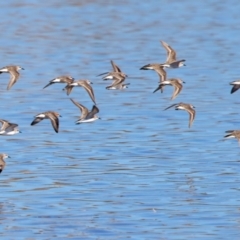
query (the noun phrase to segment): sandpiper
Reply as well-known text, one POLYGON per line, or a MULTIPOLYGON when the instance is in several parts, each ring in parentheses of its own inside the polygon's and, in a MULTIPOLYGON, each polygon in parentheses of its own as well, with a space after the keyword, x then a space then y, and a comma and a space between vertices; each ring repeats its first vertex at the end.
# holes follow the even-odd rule
POLYGON ((89 111, 86 107, 70 98, 71 101, 79 108, 81 112, 81 116, 80 116, 79 120, 76 121, 76 125, 77 124, 88 122, 92 122, 98 119, 101 119, 96 115, 99 111, 99 110, 95 105, 93 106, 91 111, 89 113, 89 111))
POLYGON ((104 75, 107 74, 107 76, 103 77, 104 80, 113 79, 113 76, 111 75, 115 75, 113 74, 118 73, 121 77, 126 78, 127 76, 127 74, 123 73, 119 67, 111 60, 111 63, 113 70, 112 72, 107 72, 97 75, 98 76, 104 75))
POLYGON ((174 87, 174 91, 172 96, 171 99, 172 100, 176 98, 177 96, 181 91, 183 86, 182 83, 186 83, 180 79, 171 78, 171 79, 166 80, 160 83, 157 89, 155 89, 153 93, 154 93, 163 87, 163 86, 168 85, 172 85, 174 87))
POLYGON ((19 70, 23 70, 25 69, 19 66, 12 65, 10 66, 6 66, 0 69, 0 74, 3 73, 9 73, 10 75, 10 79, 9 83, 7 87, 7 90, 9 90, 17 81, 20 75, 19 70))
POLYGON ((44 89, 49 86, 55 83, 62 83, 71 84, 74 80, 74 78, 70 76, 61 76, 57 77, 51 80, 43 89, 44 89))
POLYGON ((234 81, 229 84, 234 86, 232 87, 231 91, 231 94, 237 91, 240 87, 240 80, 236 80, 238 81, 234 81))
POLYGON ((4 153, 1 153, 0 156, 0 174, 2 172, 6 164, 4 160, 4 159, 9 158, 10 158, 10 156, 4 153))
POLYGON ((195 108, 194 106, 190 104, 184 103, 180 102, 182 103, 173 104, 165 109, 163 110, 166 110, 174 106, 175 106, 175 110, 184 110, 188 112, 189 114, 189 128, 190 128, 195 118, 195 113, 196 113, 194 109, 195 108))
POLYGON ((226 133, 228 134, 224 136, 225 139, 234 138, 236 138, 238 141, 240 146, 240 130, 229 130, 224 133, 226 133))
POLYGON ((11 123, 10 122, 6 120, 0 119, 0 121, 2 124, 0 131, 0 135, 13 135, 18 133, 22 133, 21 132, 20 130, 19 132, 18 125, 19 124, 11 123))
POLYGON ((122 84, 124 83, 114 84, 114 83, 111 85, 106 87, 106 89, 111 90, 120 90, 128 88, 128 85, 130 85, 130 83, 122 84))
POLYGON ((79 81, 75 81, 72 83, 67 85, 65 88, 66 89, 68 93, 67 95, 69 95, 73 87, 78 86, 83 87, 88 93, 90 97, 96 106, 96 103, 93 89, 90 84, 92 84, 92 82, 88 80, 77 80, 79 81))
POLYGON ((176 59, 176 51, 170 46, 165 42, 164 41, 160 41, 163 47, 166 49, 167 53, 167 57, 166 62, 161 66, 168 68, 178 68, 186 65, 184 63, 186 60, 185 59, 179 60, 176 59))
POLYGON ((50 119, 52 125, 56 133, 57 132, 58 134, 59 125, 59 121, 58 117, 62 117, 61 116, 59 113, 52 111, 46 111, 48 112, 44 112, 39 114, 35 116, 35 118, 31 124, 32 125, 34 125, 38 123, 44 119, 50 119))

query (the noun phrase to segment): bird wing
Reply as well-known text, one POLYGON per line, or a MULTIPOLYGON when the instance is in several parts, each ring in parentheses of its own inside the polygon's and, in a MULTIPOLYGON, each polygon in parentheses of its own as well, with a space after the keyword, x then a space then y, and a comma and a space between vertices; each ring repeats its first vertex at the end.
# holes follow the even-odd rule
POLYGON ((5 128, 5 131, 8 132, 14 130, 17 126, 18 128, 18 124, 11 123, 13 124, 10 123, 8 127, 5 128))
POLYGON ((195 110, 191 108, 186 108, 186 110, 189 114, 189 128, 190 128, 195 118, 195 110))
POLYGON ((9 83, 7 87, 7 91, 8 90, 15 84, 18 79, 20 74, 19 73, 18 71, 12 69, 9 71, 10 75, 10 79, 9 83))
POLYGON ((71 101, 80 109, 81 113, 80 119, 85 119, 89 112, 87 108, 81 104, 77 102, 70 98, 71 101))
POLYGON ((235 86, 234 84, 231 90, 231 94, 237 91, 240 87, 240 85, 239 84, 235 84, 235 86))
POLYGON ((166 80, 166 76, 167 76, 166 72, 163 68, 163 67, 159 65, 159 66, 154 67, 155 72, 156 71, 160 78, 160 82, 162 82, 166 80))
POLYGON ((174 106, 180 105, 179 104, 178 102, 177 104, 173 104, 163 110, 166 110, 174 106))
POLYGON ((31 125, 34 125, 38 123, 44 119, 44 118, 37 117, 32 121, 31 125))
POLYGON ((74 86, 70 86, 68 83, 64 88, 63 90, 66 90, 68 96, 70 94, 74 86))
POLYGON ((93 116, 99 112, 99 108, 98 110, 97 106, 94 105, 92 108, 91 112, 89 112, 86 118, 89 119, 95 117, 93 116))
POLYGON ((160 41, 162 45, 165 49, 167 52, 167 56, 166 63, 170 63, 176 61, 176 53, 174 49, 165 42, 164 41, 160 41))
POLYGON ((56 114, 50 113, 49 112, 48 116, 55 131, 56 132, 58 133, 59 125, 59 120, 57 116, 54 115, 56 114))
POLYGON ((178 82, 172 82, 172 86, 174 87, 174 91, 172 96, 171 99, 172 100, 174 100, 181 91, 183 86, 181 86, 183 85, 178 82))
POLYGON ((116 72, 121 72, 121 70, 111 59, 111 64, 113 68, 113 71, 116 72))
POLYGON ((96 106, 95 98, 94 94, 93 89, 90 84, 87 83, 87 82, 83 82, 80 84, 84 89, 85 87, 85 89, 88 93, 90 97, 96 106))

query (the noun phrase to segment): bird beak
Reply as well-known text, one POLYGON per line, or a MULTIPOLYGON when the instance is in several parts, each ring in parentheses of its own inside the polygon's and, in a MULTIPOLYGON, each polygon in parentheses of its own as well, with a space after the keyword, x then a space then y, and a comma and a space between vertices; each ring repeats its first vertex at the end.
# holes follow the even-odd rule
POLYGON ((183 83, 186 83, 184 80, 183 83))
POLYGON ((19 131, 19 133, 22 133, 22 131, 19 131))
POLYGON ((20 69, 24 70, 26 69, 22 68, 20 69))
POLYGON ((90 84, 93 84, 93 82, 90 82, 90 84))
POLYGON ((60 114, 59 117, 62 117, 60 114))
POLYGON ((11 158, 9 155, 8 158, 11 158))
POLYGON ((101 118, 99 117, 97 118, 101 120, 101 118))

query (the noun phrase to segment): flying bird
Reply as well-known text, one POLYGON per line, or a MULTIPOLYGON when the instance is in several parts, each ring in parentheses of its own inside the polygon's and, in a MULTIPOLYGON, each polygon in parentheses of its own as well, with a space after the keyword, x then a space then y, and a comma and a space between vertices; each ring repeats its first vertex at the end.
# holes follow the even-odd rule
POLYGON ((76 124, 78 124, 88 122, 92 122, 98 119, 101 119, 96 115, 99 111, 99 110, 95 105, 93 106, 91 111, 89 111, 86 107, 70 98, 71 101, 79 108, 81 112, 81 116, 80 117, 76 122, 76 124))
POLYGON ((164 66, 162 67, 173 68, 178 68, 186 65, 183 63, 187 60, 184 59, 180 60, 177 60, 176 53, 176 51, 169 45, 165 42, 164 41, 160 41, 162 45, 165 49, 167 52, 167 58, 165 63, 160 65, 164 66))
POLYGON ((189 114, 189 128, 190 128, 195 118, 195 115, 196 113, 194 109, 195 108, 194 106, 190 104, 184 103, 180 102, 182 103, 173 104, 165 109, 163 110, 166 110, 170 108, 175 106, 175 110, 184 110, 188 112, 189 114))
POLYGON ((174 91, 172 96, 171 99, 172 100, 174 100, 181 91, 183 86, 183 85, 181 84, 186 83, 180 79, 179 79, 171 78, 173 79, 169 79, 164 81, 160 83, 157 89, 155 89, 153 93, 154 93, 159 90, 163 88, 163 86, 170 85, 172 85, 174 87, 174 91))
POLYGON ((37 115, 36 115, 34 120, 32 121, 31 125, 34 125, 38 123, 44 119, 50 119, 52 125, 56 133, 58 133, 59 129, 59 121, 58 117, 62 117, 61 116, 59 113, 52 111, 48 111, 46 112, 41 113, 37 115))
POLYGON ((58 83, 62 83, 71 84, 74 80, 74 78, 70 76, 61 76, 57 77, 51 80, 43 89, 44 89, 53 84, 58 83))
POLYGON ((10 79, 9 83, 7 87, 7 90, 9 90, 17 81, 20 75, 19 70, 23 70, 25 69, 19 66, 12 65, 10 66, 6 66, 0 69, 0 74, 3 73, 9 73, 10 75, 10 79))
POLYGON ((6 120, 0 119, 0 121, 2 124, 1 128, 0 129, 0 135, 13 135, 19 133, 21 133, 18 128, 18 124, 12 123, 10 123, 10 122, 6 120))

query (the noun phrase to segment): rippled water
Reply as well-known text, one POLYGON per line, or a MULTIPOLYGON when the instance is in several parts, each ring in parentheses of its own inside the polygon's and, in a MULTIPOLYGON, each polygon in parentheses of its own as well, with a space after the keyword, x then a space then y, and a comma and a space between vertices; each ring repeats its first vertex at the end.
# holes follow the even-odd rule
MULTIPOLYGON (((170 1, 151 0, 146 2, 134 0, 116 1, 63 1, 51 0, 46 2, 26 0, 22 1, 11 0, 0 4, 2 34, 0 39, 1 53, 1 66, 17 64, 25 68, 19 80, 10 91, 5 91, 9 77, 6 73, 0 76, 1 118, 18 123, 23 134, 7 137, 1 136, 1 151, 10 154, 6 167, 0 176, 1 188, 0 213, 0 239, 184 239, 238 239, 240 216, 239 206, 240 196, 240 149, 236 140, 222 141, 225 130, 240 129, 239 102, 239 92, 230 95, 229 82, 238 79, 240 73, 238 69, 240 56, 240 21, 238 1, 170 1), (58 84, 42 89, 52 78, 68 73, 77 79, 87 78, 92 81, 102 120, 90 124, 74 125, 80 113, 62 90, 64 85, 58 84), (174 101, 170 101, 172 87, 166 87, 164 94, 151 92, 157 87, 158 77, 154 71, 138 71, 141 66, 153 62, 164 62, 166 54, 159 41, 164 40, 177 50, 178 57, 186 59, 187 66, 180 69, 168 70, 168 76, 182 78, 186 83, 182 92, 174 101), (111 69, 110 62, 112 58, 130 77, 125 81, 131 83, 128 89, 121 91, 106 91, 108 83, 95 76, 111 69), (29 126, 35 114, 48 110, 55 110, 61 114, 59 135, 54 132, 47 119, 35 126, 29 126), (185 111, 162 110, 171 104, 183 101, 193 104, 197 112, 193 127, 188 130, 188 115, 185 111)), ((83 88, 76 88, 69 96, 91 109, 93 103, 83 88)))

